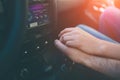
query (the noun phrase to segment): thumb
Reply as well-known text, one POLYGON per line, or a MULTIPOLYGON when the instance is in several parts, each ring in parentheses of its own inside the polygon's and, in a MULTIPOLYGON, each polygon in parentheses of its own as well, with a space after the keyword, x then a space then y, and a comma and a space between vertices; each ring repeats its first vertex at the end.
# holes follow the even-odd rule
POLYGON ((67 46, 64 45, 61 41, 57 40, 54 41, 55 46, 63 52, 66 52, 67 46))
POLYGON ((86 56, 83 52, 77 49, 68 47, 61 42, 62 41, 56 40, 55 41, 55 46, 59 49, 67 56, 72 60, 75 62, 79 63, 83 63, 86 56))

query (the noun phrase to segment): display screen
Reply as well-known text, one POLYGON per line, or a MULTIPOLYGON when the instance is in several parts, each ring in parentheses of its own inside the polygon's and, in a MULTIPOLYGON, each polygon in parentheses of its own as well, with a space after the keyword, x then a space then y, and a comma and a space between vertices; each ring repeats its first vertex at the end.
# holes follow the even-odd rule
POLYGON ((37 3, 35 4, 29 5, 28 8, 28 23, 27 23, 29 28, 38 27, 45 25, 49 23, 49 19, 48 14, 49 13, 48 8, 49 5, 46 3, 37 3))
POLYGON ((33 5, 29 7, 29 11, 35 16, 41 16, 42 14, 42 12, 43 14, 45 9, 46 11, 45 7, 46 8, 43 4, 35 4, 37 5, 33 5))

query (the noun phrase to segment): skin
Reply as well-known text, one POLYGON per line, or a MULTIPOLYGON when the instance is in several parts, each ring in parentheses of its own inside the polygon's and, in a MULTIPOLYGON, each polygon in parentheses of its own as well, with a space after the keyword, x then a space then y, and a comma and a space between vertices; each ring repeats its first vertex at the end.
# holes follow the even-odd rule
POLYGON ((102 40, 99 39, 93 36, 79 28, 75 27, 77 28, 67 28, 60 32, 59 37, 60 37, 60 41, 66 45, 70 47, 76 48, 88 54, 93 55, 105 57, 109 58, 120 59, 120 44, 117 44, 109 42, 102 40))
POLYGON ((67 46, 59 40, 55 40, 55 43, 56 47, 62 51, 64 51, 62 52, 72 60, 77 63, 84 65, 92 69, 100 72, 106 75, 111 76, 111 77, 120 79, 120 75, 119 77, 120 71, 120 62, 119 60, 104 58, 95 56, 86 54, 86 53, 79 50, 80 49, 72 48, 67 46))
MULTIPOLYGON (((55 40, 55 44, 57 48, 64 52, 64 54, 70 58, 72 60, 77 63, 79 63, 91 68, 102 73, 110 76, 116 78, 120 79, 119 75, 120 73, 120 61, 116 59, 104 58, 106 56, 102 57, 96 56, 93 56, 97 54, 93 54, 93 52, 95 53, 99 53, 99 52, 101 48, 100 49, 96 48, 96 46, 100 45, 101 44, 103 43, 100 43, 105 41, 101 41, 86 33, 86 34, 82 36, 87 36, 91 38, 91 40, 90 40, 87 38, 85 39, 84 37, 83 40, 84 42, 84 39, 88 41, 87 43, 81 43, 84 44, 88 45, 86 47, 82 46, 83 50, 72 46, 70 48, 70 45, 66 45, 70 42, 66 42, 63 38, 64 38, 63 35, 64 34, 71 31, 71 29, 65 32, 62 31, 59 35, 60 39, 61 40, 55 40), (95 41, 97 43, 95 44, 92 43, 89 41, 95 41), (86 44, 89 43, 91 45, 86 44), (95 48, 97 49, 95 50, 94 50, 95 48), (92 45, 93 47, 90 46, 92 45), (94 49, 93 48, 94 46, 94 49)), ((74 7, 76 7, 76 6, 84 3, 84 0, 57 0, 59 8, 58 6, 58 12, 60 12, 71 9, 74 7)), ((106 48, 102 48, 104 52, 104 50, 106 48)), ((83 31, 82 31, 83 33, 85 32, 83 31)), ((114 43, 113 45, 115 45, 114 43)), ((110 49, 109 51, 111 51, 110 49)), ((107 55, 106 57, 108 57, 107 55)), ((110 44, 111 46, 111 43, 110 44)))

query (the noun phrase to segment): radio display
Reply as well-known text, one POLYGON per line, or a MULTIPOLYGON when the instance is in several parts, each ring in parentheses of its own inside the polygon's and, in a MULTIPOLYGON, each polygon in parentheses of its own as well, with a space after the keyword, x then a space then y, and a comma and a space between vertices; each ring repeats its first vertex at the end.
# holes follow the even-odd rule
POLYGON ((28 16, 27 21, 28 19, 27 24, 27 26, 30 28, 37 27, 45 25, 49 23, 49 19, 48 14, 49 13, 48 8, 49 5, 46 3, 38 3, 30 5, 28 7, 28 15, 27 13, 28 16))
POLYGON ((33 5, 29 7, 29 11, 35 16, 39 16, 43 11, 45 8, 45 6, 41 4, 35 4, 37 5, 33 5))

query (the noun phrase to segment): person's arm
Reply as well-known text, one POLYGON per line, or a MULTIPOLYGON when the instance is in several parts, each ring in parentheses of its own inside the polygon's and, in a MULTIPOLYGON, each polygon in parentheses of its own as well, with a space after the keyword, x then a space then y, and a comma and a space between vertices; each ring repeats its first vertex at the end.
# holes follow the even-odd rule
POLYGON ((56 40, 55 43, 56 47, 61 50, 61 51, 65 53, 66 57, 67 56, 72 60, 77 63, 79 63, 93 69, 94 70, 98 71, 102 73, 115 78, 119 78, 120 80, 120 75, 119 77, 120 71, 120 61, 119 60, 104 58, 95 56, 89 55, 79 50, 74 48, 68 47, 61 42, 62 41, 56 40))
POLYGON ((118 43, 114 44, 116 43, 113 43, 101 40, 101 43, 98 48, 100 48, 97 50, 99 50, 97 54, 96 52, 96 55, 106 57, 118 59, 120 60, 120 44, 118 43))
POLYGON ((97 38, 85 31, 81 29, 76 27, 77 28, 67 28, 60 32, 62 33, 59 34, 60 40, 60 41, 64 43, 66 45, 70 47, 73 47, 78 49, 84 52, 89 54, 94 55, 105 57, 111 58, 120 59, 120 44, 118 43, 115 44, 115 43, 110 42, 102 40, 97 38))
POLYGON ((84 3, 86 1, 84 0, 57 0, 57 4, 58 8, 57 6, 59 12, 60 12, 71 9, 80 5, 84 3))

